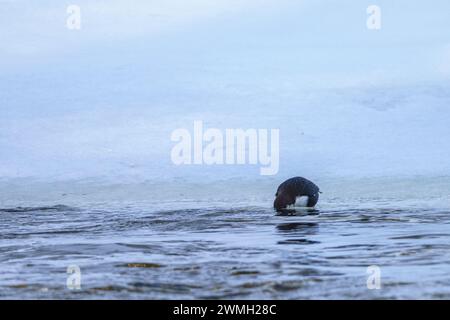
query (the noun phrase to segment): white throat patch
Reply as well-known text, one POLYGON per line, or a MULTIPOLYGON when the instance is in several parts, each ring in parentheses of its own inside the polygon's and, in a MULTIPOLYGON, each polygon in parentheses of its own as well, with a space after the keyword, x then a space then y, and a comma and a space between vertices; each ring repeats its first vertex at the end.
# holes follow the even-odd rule
POLYGON ((299 196, 301 197, 296 197, 295 204, 293 205, 288 206, 288 208, 303 207, 307 207, 307 205, 309 198, 308 196, 299 196))

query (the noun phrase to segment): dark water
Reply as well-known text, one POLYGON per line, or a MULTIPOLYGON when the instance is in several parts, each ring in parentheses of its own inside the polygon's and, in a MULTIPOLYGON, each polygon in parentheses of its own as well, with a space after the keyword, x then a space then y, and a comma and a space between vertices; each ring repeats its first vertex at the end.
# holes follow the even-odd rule
POLYGON ((189 209, 166 210, 147 204, 114 206, 70 206, 12 207, 0 209, 0 299, 14 298, 133 299, 189 299, 193 298, 216 299, 344 299, 405 298, 450 299, 450 216, 448 211, 429 207, 373 205, 369 208, 325 204, 315 211, 299 211, 294 215, 278 216, 267 206, 245 206, 217 203, 207 206, 194 203, 185 204, 189 209), (81 290, 71 290, 66 287, 68 265, 78 265, 81 271, 81 290), (369 290, 367 286, 367 268, 370 264, 379 266, 381 273, 381 289, 369 290))

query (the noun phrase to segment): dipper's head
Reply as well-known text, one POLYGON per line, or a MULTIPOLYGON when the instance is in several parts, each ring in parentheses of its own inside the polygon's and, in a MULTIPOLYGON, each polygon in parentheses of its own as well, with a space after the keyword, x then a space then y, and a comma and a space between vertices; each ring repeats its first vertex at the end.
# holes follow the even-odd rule
POLYGON ((278 211, 286 208, 287 206, 292 204, 295 203, 295 199, 294 199, 290 196, 282 192, 277 194, 275 199, 274 202, 274 209, 278 211))

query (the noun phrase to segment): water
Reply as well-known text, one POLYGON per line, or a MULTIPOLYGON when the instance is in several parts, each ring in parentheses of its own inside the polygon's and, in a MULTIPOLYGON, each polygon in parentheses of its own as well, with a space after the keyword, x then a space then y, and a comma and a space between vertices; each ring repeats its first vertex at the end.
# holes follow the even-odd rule
POLYGON ((270 206, 273 198, 272 182, 258 184, 251 192, 243 181, 233 188, 230 183, 223 183, 223 192, 214 194, 212 186, 202 191, 192 185, 182 198, 175 187, 165 186, 173 192, 156 200, 159 190, 149 183, 132 186, 98 186, 88 182, 76 189, 74 183, 54 185, 28 182, 26 198, 18 185, 10 183, 8 189, 3 183, 0 231, 0 298, 5 299, 120 299, 332 299, 450 299, 450 217, 448 208, 449 192, 443 187, 449 182, 449 178, 391 180, 334 181, 322 182, 323 194, 316 211, 300 210, 294 215, 276 215, 270 206), (81 290, 69 290, 66 286, 68 265, 78 265, 81 270, 81 290), (367 289, 367 268, 375 264, 381 269, 381 290, 367 289), (429 190, 432 197, 420 197, 421 188, 429 190))

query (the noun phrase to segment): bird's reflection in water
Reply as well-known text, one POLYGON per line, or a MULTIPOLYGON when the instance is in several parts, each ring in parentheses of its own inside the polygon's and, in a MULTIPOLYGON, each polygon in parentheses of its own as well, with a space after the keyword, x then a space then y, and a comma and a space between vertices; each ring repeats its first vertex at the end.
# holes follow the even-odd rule
POLYGON ((276 214, 278 216, 300 216, 319 215, 321 211, 313 208, 302 208, 300 209, 282 209, 277 211, 276 214))
POLYGON ((318 223, 308 222, 293 222, 291 223, 284 223, 276 225, 277 232, 281 234, 286 237, 285 239, 277 242, 277 244, 285 245, 286 244, 290 245, 294 244, 301 245, 318 243, 318 241, 310 240, 311 236, 313 236, 318 233, 319 227, 318 223))
MULTIPOLYGON (((281 223, 276 225, 276 231, 286 237, 286 239, 276 242, 279 244, 300 245, 313 244, 319 242, 308 239, 312 236, 318 233, 319 228, 319 224, 314 222, 290 222, 288 223, 281 223)), ((277 212, 277 216, 305 216, 318 215, 320 210, 312 209, 308 209, 296 210, 287 209, 277 212)))
POLYGON ((308 222, 295 222, 291 223, 282 223, 277 225, 276 228, 279 233, 285 234, 290 236, 295 235, 309 235, 316 234, 318 230, 319 226, 318 223, 308 222))

